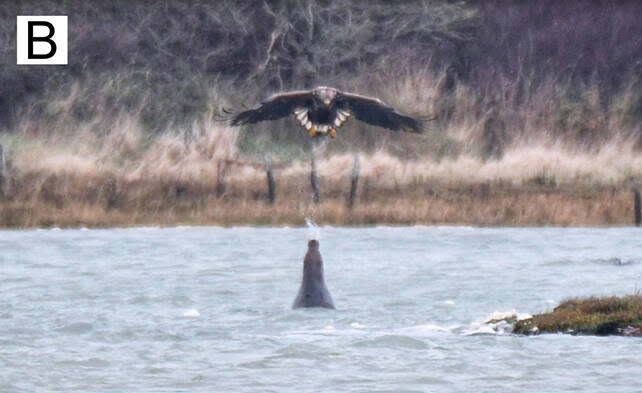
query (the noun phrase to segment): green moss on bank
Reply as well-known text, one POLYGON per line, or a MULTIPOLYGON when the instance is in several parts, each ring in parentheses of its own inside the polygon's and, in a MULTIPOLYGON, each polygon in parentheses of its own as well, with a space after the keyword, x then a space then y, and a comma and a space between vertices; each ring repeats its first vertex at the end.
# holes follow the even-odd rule
POLYGON ((517 334, 564 333, 576 334, 642 336, 642 295, 636 294, 623 297, 592 297, 584 299, 571 299, 563 302, 550 313, 538 314, 529 319, 516 322, 513 332, 517 334))

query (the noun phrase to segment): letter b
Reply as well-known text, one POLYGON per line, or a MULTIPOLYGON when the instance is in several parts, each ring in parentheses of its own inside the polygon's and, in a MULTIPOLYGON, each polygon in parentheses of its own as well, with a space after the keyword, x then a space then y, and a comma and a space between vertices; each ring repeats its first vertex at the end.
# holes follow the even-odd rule
POLYGON ((54 26, 50 23, 46 21, 28 21, 28 59, 47 59, 52 57, 56 54, 57 47, 56 43, 51 39, 55 32, 54 26), (42 41, 48 43, 50 46, 50 51, 45 54, 35 54, 33 46, 34 41, 42 41), (49 29, 49 34, 44 37, 34 37, 34 26, 43 26, 49 29))

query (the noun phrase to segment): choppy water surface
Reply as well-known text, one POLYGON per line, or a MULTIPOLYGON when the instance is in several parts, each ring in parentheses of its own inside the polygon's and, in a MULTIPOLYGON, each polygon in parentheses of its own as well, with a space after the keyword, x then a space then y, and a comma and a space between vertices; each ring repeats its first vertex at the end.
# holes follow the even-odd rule
POLYGON ((314 232, 320 237, 327 282, 338 310, 290 310, 298 288, 309 229, 267 228, 202 228, 0 231, 0 390, 10 392, 73 391, 227 391, 231 392, 386 391, 584 391, 642 391, 642 338, 551 335, 520 337, 481 323, 494 313, 513 311, 530 314, 550 310, 559 302, 572 296, 630 294, 642 288, 642 232, 634 228, 596 229, 498 229, 451 227, 382 228, 321 228, 314 232))

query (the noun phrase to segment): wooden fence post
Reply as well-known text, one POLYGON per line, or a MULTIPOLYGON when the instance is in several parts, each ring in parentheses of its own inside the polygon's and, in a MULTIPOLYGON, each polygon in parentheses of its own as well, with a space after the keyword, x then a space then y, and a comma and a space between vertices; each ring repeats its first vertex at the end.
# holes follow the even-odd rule
POLYGON ((5 152, 2 144, 0 144, 0 197, 4 197, 5 195, 6 173, 6 161, 5 152))
POLYGON ((5 177, 6 173, 6 161, 5 152, 2 144, 0 144, 0 175, 3 179, 5 177))
POLYGON ((215 189, 215 194, 218 199, 225 193, 226 188, 224 176, 225 176, 225 169, 226 163, 222 160, 217 161, 217 177, 215 189))
POLYGON ((316 156, 313 151, 311 161, 311 185, 313 196, 313 201, 316 205, 320 203, 320 188, 316 162, 316 156))
POLYGON ((641 197, 639 189, 635 189, 633 190, 634 198, 634 218, 635 224, 636 226, 640 226, 642 222, 642 208, 641 197))
POLYGON ((359 156, 355 155, 354 163, 351 178, 351 182, 349 195, 348 200, 348 208, 353 208, 356 197, 358 186, 360 166, 359 163, 359 156))
POLYGON ((271 165, 271 158, 269 154, 265 154, 265 166, 267 178, 268 192, 268 198, 270 205, 275 203, 276 196, 275 183, 272 166, 271 165))

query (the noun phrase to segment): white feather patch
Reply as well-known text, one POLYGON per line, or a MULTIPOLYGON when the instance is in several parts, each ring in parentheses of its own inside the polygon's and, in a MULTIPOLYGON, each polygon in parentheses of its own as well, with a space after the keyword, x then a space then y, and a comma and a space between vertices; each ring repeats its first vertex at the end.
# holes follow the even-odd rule
POLYGON ((296 116, 299 121, 303 121, 303 119, 306 119, 307 121, 307 111, 303 110, 305 111, 298 112, 296 116))
POLYGON ((312 125, 312 124, 309 120, 305 123, 304 127, 308 130, 310 130, 312 125))

